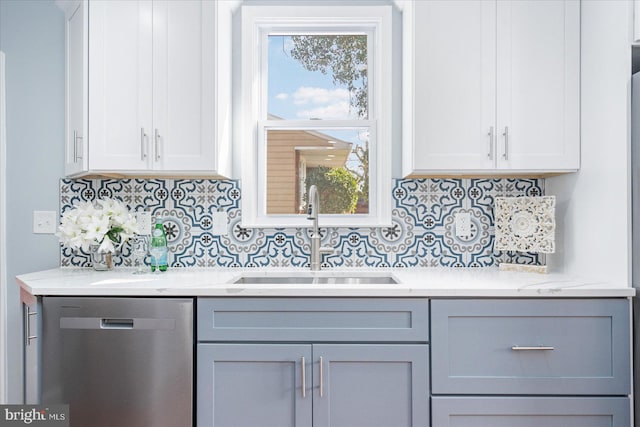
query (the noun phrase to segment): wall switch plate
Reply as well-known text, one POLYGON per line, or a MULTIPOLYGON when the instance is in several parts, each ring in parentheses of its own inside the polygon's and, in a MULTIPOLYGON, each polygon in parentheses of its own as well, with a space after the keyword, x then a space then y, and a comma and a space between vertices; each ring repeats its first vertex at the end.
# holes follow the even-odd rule
POLYGON ((213 216, 212 221, 213 219, 212 234, 215 235, 228 235, 227 212, 222 212, 214 212, 212 216, 213 216))
POLYGON ((53 211, 33 211, 33 233, 40 234, 54 234, 56 231, 58 220, 57 212, 53 211))
POLYGON ((470 213, 466 212, 457 212, 455 219, 455 233, 457 237, 471 237, 471 226, 470 213))
POLYGON ((136 217, 138 225, 138 234, 147 236, 151 234, 151 213, 147 211, 136 211, 136 217))

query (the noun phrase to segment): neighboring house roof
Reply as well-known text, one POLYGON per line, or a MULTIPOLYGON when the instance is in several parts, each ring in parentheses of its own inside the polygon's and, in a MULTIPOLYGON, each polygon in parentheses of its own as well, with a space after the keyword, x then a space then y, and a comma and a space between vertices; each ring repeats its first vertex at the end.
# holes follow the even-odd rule
MULTIPOLYGON (((344 167, 354 144, 315 130, 299 129, 277 129, 270 128, 267 135, 267 163, 267 195, 266 206, 268 214, 299 214, 304 207, 300 205, 303 191, 305 172, 300 170, 322 166, 334 168, 344 167)), ((277 116, 269 115, 269 120, 281 120, 277 116)))
MULTIPOLYGON (((293 144, 293 148, 304 158, 308 167, 316 167, 321 166, 332 167, 341 167, 345 165, 353 147, 353 143, 345 141, 315 130, 300 129, 299 131, 316 138, 305 138, 305 143, 301 145, 297 145, 293 144)), ((268 120, 282 120, 282 118, 268 113, 268 120)), ((272 130, 269 132, 277 132, 277 130, 272 130)))

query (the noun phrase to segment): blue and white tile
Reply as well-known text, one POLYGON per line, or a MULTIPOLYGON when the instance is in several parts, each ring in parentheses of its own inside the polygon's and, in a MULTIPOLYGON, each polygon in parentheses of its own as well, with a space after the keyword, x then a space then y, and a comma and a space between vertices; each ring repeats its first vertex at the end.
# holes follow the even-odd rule
MULTIPOLYGON (((493 201, 496 196, 544 195, 544 180, 503 178, 499 179, 418 179, 396 180, 392 192, 393 204, 392 227, 370 228, 321 228, 321 245, 335 248, 335 253, 323 256, 323 267, 433 267, 492 266, 501 261, 516 261, 522 263, 540 263, 537 254, 509 254, 493 251, 493 201), (455 215, 461 212, 470 213, 472 234, 467 237, 457 237, 455 231, 455 215)), ((149 210, 154 217, 163 217, 169 243, 171 265, 175 267, 304 267, 309 265, 310 228, 244 228, 241 224, 241 191, 239 182, 234 180, 106 179, 102 180, 62 180, 60 184, 61 213, 68 210, 76 203, 103 197, 111 197, 121 200, 132 210, 149 210), (228 235, 213 233, 213 212, 226 211, 228 218, 228 235)), ((61 264, 65 266, 87 266, 90 258, 84 253, 61 248, 61 264)), ((130 265, 130 248, 125 244, 120 253, 115 256, 115 265, 130 265)))

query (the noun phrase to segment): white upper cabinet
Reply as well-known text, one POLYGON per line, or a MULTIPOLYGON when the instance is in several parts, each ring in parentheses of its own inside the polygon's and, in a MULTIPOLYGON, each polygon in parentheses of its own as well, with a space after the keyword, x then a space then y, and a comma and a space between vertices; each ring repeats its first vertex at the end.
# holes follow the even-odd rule
MULTIPOLYGON (((231 43, 229 35, 220 37, 220 29, 229 30, 230 24, 217 25, 221 19, 231 19, 230 11, 223 10, 227 3, 207 0, 111 0, 82 2, 89 12, 83 27, 88 28, 88 49, 83 59, 88 77, 88 95, 81 100, 88 103, 88 136, 82 142, 86 144, 86 156, 81 167, 67 167, 67 175, 76 176, 85 174, 184 175, 230 176, 230 91, 231 43)), ((72 112, 76 99, 71 97, 72 84, 68 83, 68 110, 72 112)))
POLYGON ((409 176, 448 174, 497 174, 563 172, 574 171, 579 168, 579 92, 580 2, 570 0, 526 1, 470 1, 414 1, 407 4, 404 11, 405 66, 404 72, 403 175, 409 176))
POLYGON ((86 141, 87 132, 87 96, 88 84, 85 59, 87 55, 88 39, 87 25, 87 4, 82 2, 71 5, 66 14, 66 93, 67 99, 66 106, 65 169, 66 175, 74 175, 80 173, 88 168, 86 141))
POLYGON ((89 169, 101 171, 120 170, 146 170, 152 168, 149 140, 153 125, 152 110, 153 93, 152 88, 153 77, 152 58, 152 2, 148 1, 115 0, 111 1, 93 1, 89 2, 89 153, 89 169))

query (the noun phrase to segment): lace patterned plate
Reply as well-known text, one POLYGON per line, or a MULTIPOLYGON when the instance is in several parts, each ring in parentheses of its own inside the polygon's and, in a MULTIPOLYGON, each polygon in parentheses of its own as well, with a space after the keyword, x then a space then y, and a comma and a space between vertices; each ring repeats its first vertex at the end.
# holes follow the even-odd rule
POLYGON ((495 197, 495 242, 494 249, 499 250, 542 253, 555 253, 555 196, 544 196, 540 197, 495 197))

